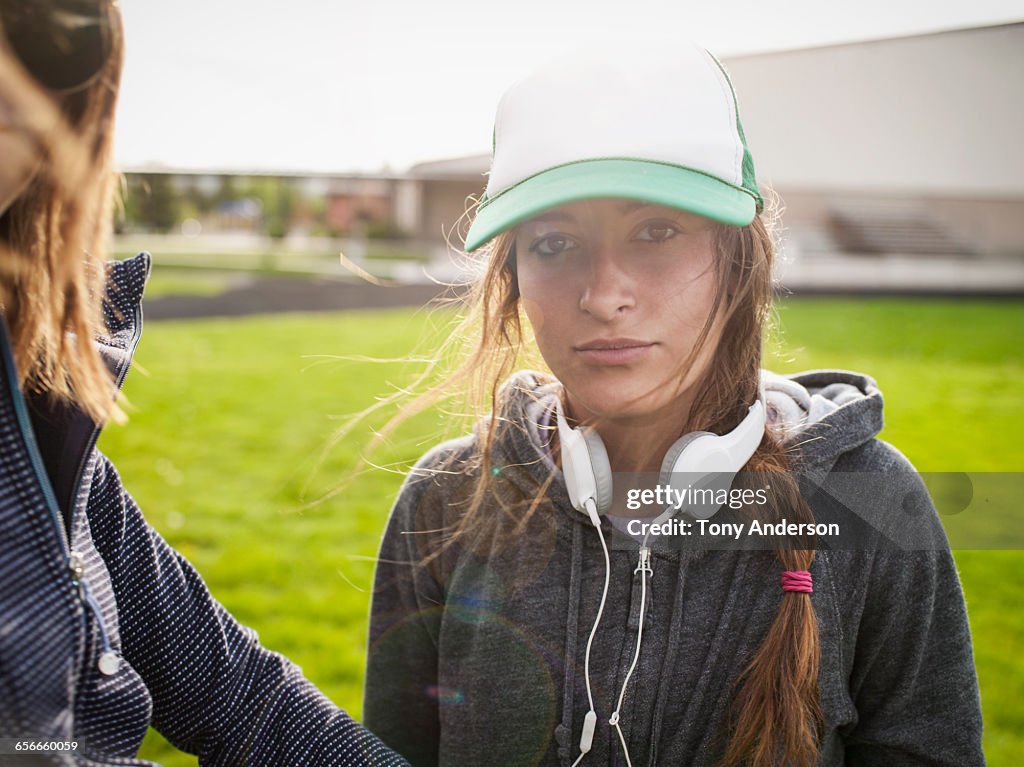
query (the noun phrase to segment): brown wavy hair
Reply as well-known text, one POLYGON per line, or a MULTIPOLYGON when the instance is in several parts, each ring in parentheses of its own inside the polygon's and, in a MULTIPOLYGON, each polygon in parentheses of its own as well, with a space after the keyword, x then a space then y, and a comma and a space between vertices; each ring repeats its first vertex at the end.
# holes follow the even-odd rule
POLYGON ((0 46, 0 97, 17 117, 17 126, 37 149, 41 162, 25 191, 0 215, 0 305, 8 326, 22 390, 46 394, 58 400, 75 403, 96 422, 123 418, 109 370, 91 340, 105 331, 102 310, 106 273, 104 261, 111 224, 117 178, 112 169, 112 146, 115 111, 123 60, 123 38, 120 12, 111 1, 105 5, 111 49, 107 60, 93 80, 71 93, 55 94, 41 88, 15 57, 0 46))

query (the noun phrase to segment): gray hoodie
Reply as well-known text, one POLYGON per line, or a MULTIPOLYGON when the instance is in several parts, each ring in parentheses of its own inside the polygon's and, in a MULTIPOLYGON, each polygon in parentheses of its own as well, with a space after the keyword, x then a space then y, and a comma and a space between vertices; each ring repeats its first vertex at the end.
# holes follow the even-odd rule
MULTIPOLYGON (((446 547, 446 533, 465 510, 481 441, 472 435, 436 446, 411 471, 395 504, 382 542, 373 597, 364 714, 367 726, 416 765, 569 765, 576 760, 587 701, 584 653, 604 585, 605 562, 598 536, 587 518, 572 508, 560 473, 553 467, 540 421, 558 386, 521 372, 506 384, 512 391, 492 457, 499 492, 486 510, 492 523, 446 547), (532 516, 517 499, 536 497, 547 481, 549 485, 532 516)), ((821 648, 819 687, 825 726, 820 765, 982 765, 980 701, 963 594, 948 545, 925 551, 818 550, 811 569, 821 648)), ((617 734, 608 722, 634 654, 638 627, 643 619, 642 651, 621 707, 621 725, 633 765, 715 765, 729 737, 728 717, 735 679, 762 642, 782 602, 779 561, 768 551, 657 551, 653 553, 643 618, 637 552, 612 549, 608 601, 590 653, 590 677, 598 720, 593 746, 580 765, 626 764, 617 734)), ((907 471, 912 467, 898 451, 875 438, 882 425, 882 396, 871 378, 843 371, 816 371, 791 377, 765 376, 766 399, 773 428, 788 436, 802 470, 814 473, 907 471)), ((934 508, 924 495, 920 512, 937 520, 934 508)))

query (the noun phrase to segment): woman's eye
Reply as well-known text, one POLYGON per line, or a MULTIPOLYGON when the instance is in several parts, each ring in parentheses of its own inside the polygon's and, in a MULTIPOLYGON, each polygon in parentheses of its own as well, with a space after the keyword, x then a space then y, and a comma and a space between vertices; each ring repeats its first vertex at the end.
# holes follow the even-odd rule
POLYGON ((551 234, 539 239, 530 247, 530 251, 541 256, 554 256, 559 255, 575 247, 576 243, 570 238, 564 235, 556 234, 551 234))
POLYGON ((644 226, 637 234, 636 239, 643 241, 654 242, 663 242, 673 238, 679 234, 679 230, 673 225, 666 223, 653 223, 644 226))

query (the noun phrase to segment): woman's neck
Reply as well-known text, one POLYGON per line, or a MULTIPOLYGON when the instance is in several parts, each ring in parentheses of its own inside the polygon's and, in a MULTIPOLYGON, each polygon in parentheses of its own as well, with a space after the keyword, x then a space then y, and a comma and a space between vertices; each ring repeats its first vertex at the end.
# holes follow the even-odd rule
POLYGON ((634 416, 610 418, 597 416, 581 418, 582 425, 594 428, 600 436, 607 453, 611 469, 615 473, 658 472, 664 457, 670 447, 684 432, 688 419, 691 402, 679 400, 655 413, 634 416))

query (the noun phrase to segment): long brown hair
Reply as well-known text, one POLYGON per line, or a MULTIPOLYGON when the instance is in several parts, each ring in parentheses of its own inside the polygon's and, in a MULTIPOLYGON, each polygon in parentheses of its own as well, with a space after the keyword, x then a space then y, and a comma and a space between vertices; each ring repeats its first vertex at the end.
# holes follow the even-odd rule
POLYGON ((40 165, 26 189, 0 217, 0 306, 9 328, 22 390, 44 393, 60 401, 72 401, 98 423, 123 415, 116 401, 111 375, 91 340, 105 330, 102 307, 106 274, 104 260, 111 223, 116 177, 112 170, 113 125, 123 59, 123 38, 119 10, 110 2, 108 17, 111 51, 103 67, 86 86, 72 93, 56 95, 43 90, 12 55, 0 48, 0 98, 9 104, 18 121, 18 127, 39 151, 40 165))
MULTIPOLYGON (((790 767, 810 767, 816 763, 822 725, 818 686, 820 651, 817 621, 809 593, 784 592, 776 618, 754 657, 738 675, 722 767, 790 767)), ((764 338, 772 316, 773 214, 766 212, 745 227, 716 226, 714 238, 717 295, 694 352, 682 364, 689 365, 709 338, 716 321, 722 329, 708 369, 700 380, 686 429, 724 433, 737 425, 758 393, 764 338)), ((501 385, 519 366, 528 343, 519 294, 512 232, 498 235, 481 254, 483 269, 468 293, 468 313, 448 342, 449 347, 463 346, 462 362, 408 405, 377 434, 382 441, 407 418, 459 392, 462 412, 469 414, 502 413, 506 394, 501 385)), ((505 429, 518 426, 493 416, 482 431, 465 511, 440 538, 447 545, 472 537, 486 527, 508 522, 509 515, 523 515, 516 526, 521 529, 538 509, 552 478, 538 488, 532 502, 507 504, 490 467, 492 448, 505 429), (495 501, 505 513, 494 519, 495 501)), ((786 445, 769 431, 744 471, 756 474, 771 474, 776 513, 798 522, 813 522, 813 515, 792 478, 786 445)), ((775 551, 781 571, 809 570, 814 557, 814 550, 785 548, 775 551)), ((434 358, 417 383, 427 382, 450 347, 434 358)), ((380 408, 405 395, 400 394, 377 403, 380 408)), ((429 562, 439 551, 425 554, 429 562)))

